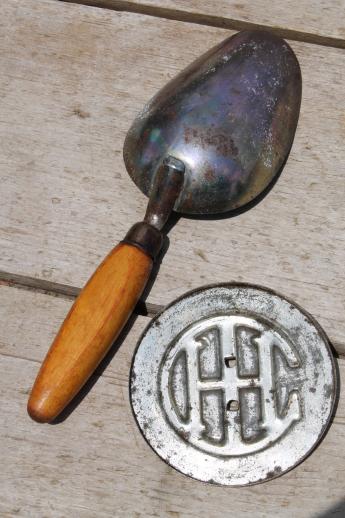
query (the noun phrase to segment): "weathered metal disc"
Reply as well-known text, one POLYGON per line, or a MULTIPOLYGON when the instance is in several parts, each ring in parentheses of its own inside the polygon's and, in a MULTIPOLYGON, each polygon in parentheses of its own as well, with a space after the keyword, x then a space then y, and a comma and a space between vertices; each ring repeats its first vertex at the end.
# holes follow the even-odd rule
POLYGON ((229 38, 203 55, 172 80, 152 99, 135 120, 127 135, 124 146, 124 159, 129 174, 140 189, 148 196, 156 170, 165 157, 172 156, 182 161, 185 166, 184 186, 175 205, 175 211, 191 214, 215 214, 235 210, 251 202, 267 189, 277 176, 288 154, 294 138, 299 112, 301 97, 301 75, 298 62, 292 50, 284 40, 272 34, 262 31, 244 31, 229 38))
POLYGON ((208 287, 191 292, 176 301, 151 321, 141 338, 134 357, 131 372, 130 387, 132 408, 140 429, 148 443, 159 456, 177 470, 196 479, 217 484, 240 486, 262 482, 281 475, 301 462, 317 445, 327 429, 336 399, 337 373, 326 335, 314 319, 295 304, 276 293, 257 286, 237 284, 228 284, 208 287))

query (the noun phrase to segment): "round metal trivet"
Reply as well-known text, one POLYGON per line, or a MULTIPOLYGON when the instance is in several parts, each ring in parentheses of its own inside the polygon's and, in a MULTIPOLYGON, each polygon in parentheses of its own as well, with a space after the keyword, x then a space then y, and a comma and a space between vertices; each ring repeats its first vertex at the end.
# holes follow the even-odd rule
POLYGON ((163 460, 181 472, 199 480, 224 485, 247 485, 265 481, 280 475, 297 465, 315 448, 325 432, 331 417, 336 395, 336 370, 326 335, 314 319, 295 304, 270 290, 251 285, 229 284, 208 287, 191 292, 176 301, 151 321, 140 340, 132 364, 130 386, 132 408, 142 433, 149 444, 163 460))

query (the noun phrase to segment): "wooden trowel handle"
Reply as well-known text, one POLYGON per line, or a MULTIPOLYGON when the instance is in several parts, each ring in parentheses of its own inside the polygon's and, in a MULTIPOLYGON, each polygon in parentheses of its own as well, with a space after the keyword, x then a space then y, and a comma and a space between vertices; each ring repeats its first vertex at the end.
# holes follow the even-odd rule
POLYGON ((41 367, 31 393, 28 404, 28 413, 37 422, 49 422, 55 419, 78 392, 99 364, 123 328, 139 299, 150 275, 153 260, 149 252, 161 247, 161 234, 148 224, 140 223, 133 227, 127 235, 126 240, 115 247, 100 265, 81 292, 72 307, 61 327, 41 367))

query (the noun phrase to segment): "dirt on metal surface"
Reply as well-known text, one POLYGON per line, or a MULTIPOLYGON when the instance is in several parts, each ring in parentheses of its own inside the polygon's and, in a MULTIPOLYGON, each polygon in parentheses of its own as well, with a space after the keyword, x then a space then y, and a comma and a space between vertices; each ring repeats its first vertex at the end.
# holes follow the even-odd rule
POLYGON ((148 443, 159 456, 177 470, 199 480, 216 484, 240 486, 262 482, 281 475, 301 462, 317 445, 327 429, 336 399, 337 377, 334 361, 326 335, 314 319, 295 304, 276 293, 257 286, 230 284, 207 287, 191 292, 176 301, 151 321, 140 340, 132 365, 130 386, 132 407, 139 427, 148 443))
POLYGON ((238 209, 256 200, 276 178, 287 157, 293 141, 300 109, 302 81, 298 61, 292 50, 284 40, 265 31, 243 31, 225 40, 199 58, 174 78, 146 105, 129 130, 124 145, 124 158, 128 172, 140 190, 149 197, 154 174, 163 158, 170 155, 183 162, 186 168, 183 188, 175 204, 175 210, 187 214, 218 214, 238 209))

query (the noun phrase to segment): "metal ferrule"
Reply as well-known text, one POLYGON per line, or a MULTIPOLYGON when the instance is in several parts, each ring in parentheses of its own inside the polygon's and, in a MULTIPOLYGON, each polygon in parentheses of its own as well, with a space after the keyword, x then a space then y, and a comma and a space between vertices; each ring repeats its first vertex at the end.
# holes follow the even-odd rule
POLYGON ((156 228, 149 224, 145 222, 139 222, 134 224, 127 233, 123 241, 121 242, 130 244, 139 248, 155 260, 161 249, 163 242, 163 234, 156 228))

